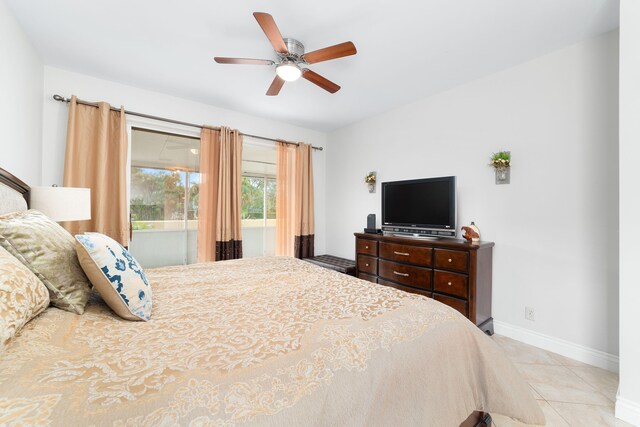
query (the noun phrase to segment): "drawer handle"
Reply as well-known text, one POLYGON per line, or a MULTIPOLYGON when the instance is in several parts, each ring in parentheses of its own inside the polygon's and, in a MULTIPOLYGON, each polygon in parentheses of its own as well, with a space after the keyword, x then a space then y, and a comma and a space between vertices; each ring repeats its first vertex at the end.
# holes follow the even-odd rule
POLYGON ((369 248, 368 244, 366 247, 365 245, 365 249, 369 249, 369 248))
POLYGON ((370 264, 366 263, 365 266, 368 267, 369 265, 370 264))
POLYGON ((452 282, 448 282, 448 284, 447 282, 448 286, 452 286, 452 282))
POLYGON ((402 273, 395 271, 392 272, 396 275, 407 277, 410 275, 407 273, 402 273))
POLYGON ((404 256, 408 256, 411 255, 407 252, 402 252, 394 251, 394 254, 404 256))
POLYGON ((450 259, 449 257, 448 262, 450 262, 451 264, 452 260, 451 257, 450 259))

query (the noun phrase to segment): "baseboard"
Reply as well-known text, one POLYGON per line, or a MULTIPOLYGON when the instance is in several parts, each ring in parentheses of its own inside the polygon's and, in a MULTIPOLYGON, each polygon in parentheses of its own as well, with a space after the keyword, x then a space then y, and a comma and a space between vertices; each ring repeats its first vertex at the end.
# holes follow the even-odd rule
POLYGON ((635 426, 640 426, 640 404, 625 399, 618 396, 616 400, 615 409, 615 414, 616 418, 620 419, 626 422, 635 426))
POLYGON ((494 319, 495 333, 501 335, 553 352, 572 359, 617 373, 619 369, 619 357, 605 352, 594 349, 561 339, 499 321, 494 319))

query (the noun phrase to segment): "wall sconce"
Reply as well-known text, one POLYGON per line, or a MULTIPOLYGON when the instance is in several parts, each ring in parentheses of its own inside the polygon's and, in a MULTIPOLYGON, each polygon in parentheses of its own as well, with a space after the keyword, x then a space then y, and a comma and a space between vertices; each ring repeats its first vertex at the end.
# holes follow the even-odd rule
POLYGON ((364 180, 368 187, 369 191, 369 193, 375 193, 376 189, 377 173, 378 172, 372 171, 366 175, 364 180))
POLYGON ((495 174, 495 184, 497 185, 510 183, 510 176, 511 158, 510 151, 501 151, 492 154, 490 163, 489 165, 494 168, 495 174))

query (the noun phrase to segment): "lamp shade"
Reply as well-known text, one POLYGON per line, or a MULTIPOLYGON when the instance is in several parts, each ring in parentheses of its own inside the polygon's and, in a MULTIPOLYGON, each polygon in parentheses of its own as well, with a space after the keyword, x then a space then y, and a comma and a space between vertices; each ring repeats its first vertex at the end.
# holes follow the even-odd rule
POLYGON ((87 188, 59 187, 32 187, 30 194, 30 207, 41 212, 53 220, 58 222, 87 220, 91 219, 91 190, 87 188))

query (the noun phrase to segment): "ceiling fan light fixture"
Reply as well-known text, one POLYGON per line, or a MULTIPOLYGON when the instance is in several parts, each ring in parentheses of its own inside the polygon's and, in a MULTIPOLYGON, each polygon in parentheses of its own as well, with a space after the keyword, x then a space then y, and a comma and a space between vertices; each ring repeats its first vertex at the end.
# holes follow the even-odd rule
POLYGON ((247 64, 276 66, 276 74, 265 95, 270 96, 277 96, 285 83, 296 81, 301 77, 332 94, 340 90, 340 86, 307 68, 301 68, 300 64, 304 67, 308 64, 313 64, 354 55, 358 52, 355 46, 351 41, 341 43, 305 53, 304 45, 298 40, 291 38, 283 38, 273 18, 270 14, 262 12, 254 12, 253 16, 271 44, 278 57, 272 60, 244 58, 214 57, 215 61, 220 64, 247 64))
POLYGON ((289 82, 294 81, 300 78, 302 74, 302 71, 298 65, 291 61, 287 61, 282 63, 276 67, 276 74, 282 79, 289 82))

